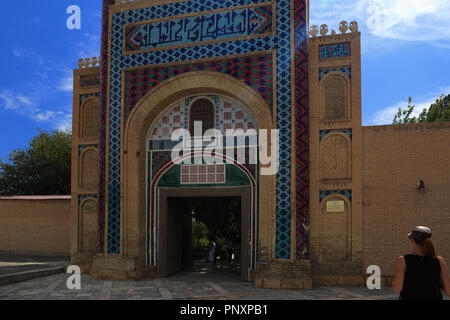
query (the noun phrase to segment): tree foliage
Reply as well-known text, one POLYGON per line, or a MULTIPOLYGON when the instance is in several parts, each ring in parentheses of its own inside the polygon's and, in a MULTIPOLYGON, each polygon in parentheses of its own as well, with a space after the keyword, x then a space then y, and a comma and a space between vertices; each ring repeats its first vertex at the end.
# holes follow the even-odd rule
POLYGON ((71 132, 59 130, 55 130, 50 133, 45 131, 39 130, 39 134, 32 139, 27 147, 13 151, 6 162, 0 159, 0 195, 66 195, 70 194, 71 161, 71 132))
POLYGON ((409 97, 408 105, 406 109, 400 108, 394 118, 393 124, 400 124, 423 123, 429 123, 446 121, 450 121, 450 94, 446 96, 444 94, 431 105, 429 109, 425 109, 420 113, 418 117, 412 117, 416 105, 412 105, 412 99, 413 98, 409 97))
POLYGON ((203 257, 206 253, 206 248, 210 240, 214 240, 217 246, 217 253, 224 247, 224 245, 230 241, 239 247, 241 240, 241 202, 240 198, 229 198, 214 197, 210 198, 196 198, 190 199, 189 204, 190 210, 193 214, 193 231, 192 229, 194 257, 203 257))

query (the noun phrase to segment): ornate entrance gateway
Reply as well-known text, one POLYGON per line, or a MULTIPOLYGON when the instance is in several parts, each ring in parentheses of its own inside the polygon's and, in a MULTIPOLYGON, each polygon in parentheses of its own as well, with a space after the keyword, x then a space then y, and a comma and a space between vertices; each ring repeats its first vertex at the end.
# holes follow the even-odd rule
POLYGON ((248 271, 242 278, 253 280, 257 287, 312 288, 312 267, 320 279, 332 271, 350 268, 359 281, 362 260, 361 167, 357 164, 361 141, 360 118, 360 44, 356 23, 349 35, 343 25, 341 35, 325 36, 327 27, 321 27, 322 37, 316 37, 319 28, 313 27, 308 41, 307 0, 232 0, 228 1, 182 0, 143 0, 127 1, 103 0, 103 12, 101 66, 96 66, 98 59, 80 60, 80 70, 75 70, 74 105, 72 197, 73 232, 72 261, 86 267, 95 277, 119 279, 168 275, 167 265, 169 251, 167 234, 172 232, 179 222, 171 220, 169 207, 165 199, 181 192, 193 197, 193 190, 206 197, 229 194, 246 199, 242 209, 248 255, 243 269, 248 271), (198 157, 194 138, 192 151, 172 160, 171 153, 180 141, 171 141, 172 134, 180 129, 192 133, 197 120, 204 125, 198 136, 213 128, 223 133, 229 129, 278 131, 279 140, 263 144, 257 140, 252 147, 273 151, 279 169, 267 176, 268 163, 251 164, 245 151, 243 162, 230 155, 211 154, 212 163, 198 157), (343 214, 328 215, 326 201, 348 199, 343 214), (86 203, 98 203, 98 224, 93 226, 86 203), (334 243, 339 243, 339 261, 322 256, 321 252, 332 252, 334 243), (92 123, 98 123, 99 136, 92 135, 92 123), (97 232, 97 246, 91 241, 93 232, 97 232), (95 112, 99 100, 98 120, 95 112))

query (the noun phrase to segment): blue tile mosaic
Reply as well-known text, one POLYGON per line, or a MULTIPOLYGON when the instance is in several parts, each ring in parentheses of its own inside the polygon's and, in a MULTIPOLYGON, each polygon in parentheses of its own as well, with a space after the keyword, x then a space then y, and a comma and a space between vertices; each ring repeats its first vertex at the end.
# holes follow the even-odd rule
POLYGON ((325 45, 319 46, 319 53, 320 59, 332 58, 341 57, 346 57, 351 56, 351 44, 349 43, 341 43, 339 44, 325 45))
POLYGON ((321 130, 320 133, 320 140, 321 142, 326 135, 327 135, 331 132, 340 132, 344 133, 352 139, 352 129, 346 129, 342 130, 321 130))
POLYGON ((344 196, 351 201, 352 201, 352 190, 325 190, 327 191, 322 191, 320 192, 320 196, 319 198, 321 203, 327 196, 334 194, 342 195, 344 196))

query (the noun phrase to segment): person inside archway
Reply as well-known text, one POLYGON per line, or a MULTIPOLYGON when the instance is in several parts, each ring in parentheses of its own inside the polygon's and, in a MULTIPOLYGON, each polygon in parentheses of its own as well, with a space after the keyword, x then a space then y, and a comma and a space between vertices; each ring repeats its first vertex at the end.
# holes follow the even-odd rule
POLYGON ((442 300, 443 298, 441 290, 450 295, 450 283, 447 266, 445 259, 437 255, 436 247, 432 239, 432 233, 430 228, 422 226, 416 226, 408 236, 411 248, 411 254, 399 257, 397 261, 396 274, 393 283, 393 288, 395 292, 400 294, 400 300, 442 300))
POLYGON ((209 252, 208 256, 209 255, 208 259, 209 263, 214 264, 215 264, 216 245, 215 241, 212 239, 210 239, 209 248, 208 246, 209 252))

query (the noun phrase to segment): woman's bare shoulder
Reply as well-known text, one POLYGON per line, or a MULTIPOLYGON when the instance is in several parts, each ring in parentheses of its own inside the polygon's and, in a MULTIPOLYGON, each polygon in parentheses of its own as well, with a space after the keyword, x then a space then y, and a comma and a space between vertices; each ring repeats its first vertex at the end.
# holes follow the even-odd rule
POLYGON ((442 263, 446 263, 446 261, 443 257, 439 256, 437 256, 437 259, 442 263))

